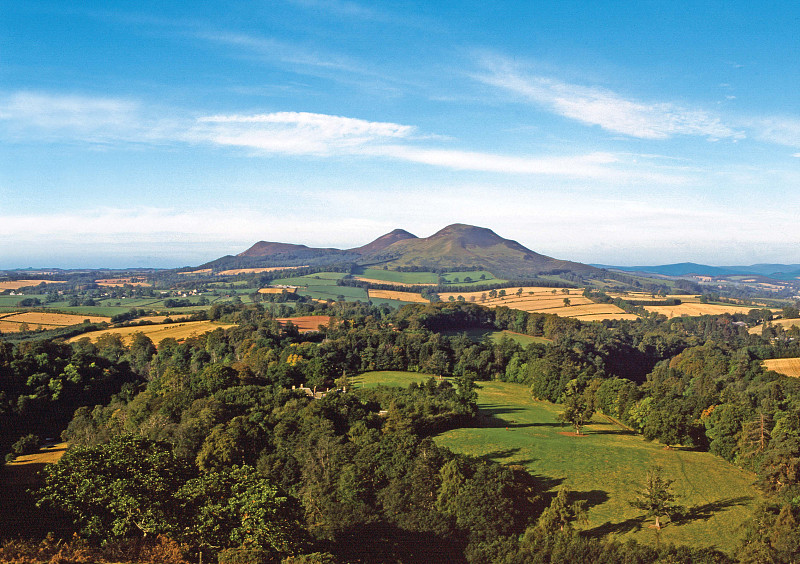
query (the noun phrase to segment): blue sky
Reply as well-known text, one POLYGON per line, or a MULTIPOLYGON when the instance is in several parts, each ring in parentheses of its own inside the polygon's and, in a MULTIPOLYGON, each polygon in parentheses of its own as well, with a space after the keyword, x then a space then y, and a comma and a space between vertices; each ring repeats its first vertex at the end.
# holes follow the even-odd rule
POLYGON ((800 261, 800 34, 800 9, 795 3, 709 2, 364 2, 307 0, 247 2, 49 2, 0 0, 0 268, 55 266, 67 267, 182 266, 240 252, 259 239, 345 248, 359 246, 399 226, 423 238, 454 221, 487 227, 542 254, 585 262, 627 265, 692 261, 718 265, 800 261))

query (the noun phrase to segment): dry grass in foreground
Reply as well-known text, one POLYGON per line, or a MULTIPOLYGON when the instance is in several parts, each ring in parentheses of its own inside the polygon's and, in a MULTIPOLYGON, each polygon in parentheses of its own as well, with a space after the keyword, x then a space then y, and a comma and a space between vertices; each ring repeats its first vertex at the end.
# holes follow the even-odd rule
POLYGON ((800 377, 800 358, 784 358, 780 359, 772 359, 764 361, 764 366, 768 369, 790 377, 800 377))

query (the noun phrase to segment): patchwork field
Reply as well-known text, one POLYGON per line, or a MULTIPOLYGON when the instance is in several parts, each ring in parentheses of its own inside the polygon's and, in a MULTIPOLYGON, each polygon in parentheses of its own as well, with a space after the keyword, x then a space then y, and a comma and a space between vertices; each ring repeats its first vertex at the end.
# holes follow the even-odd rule
POLYGON ((384 299, 393 300, 410 303, 429 303, 429 301, 417 293, 397 291, 368 289, 368 295, 370 299, 384 299))
POLYGON ((790 377, 800 377, 800 358, 784 358, 780 359, 771 359, 763 361, 766 369, 771 370, 790 377))
POLYGON ((213 272, 211 268, 206 268, 208 269, 202 269, 190 271, 179 272, 178 274, 185 275, 197 275, 210 274, 213 272))
POLYGON ((297 327, 301 333, 318 331, 320 326, 324 326, 326 327, 330 324, 331 318, 330 316, 300 316, 302 317, 280 318, 276 319, 283 325, 290 322, 297 327))
MULTIPOLYGON (((480 413, 478 426, 451 430, 436 437, 436 443, 457 452, 484 457, 508 464, 522 464, 536 478, 542 490, 554 491, 562 482, 576 492, 578 498, 586 500, 589 511, 588 529, 595 534, 609 534, 623 541, 630 538, 646 543, 677 543, 731 550, 736 543, 738 528, 761 497, 752 484, 756 476, 740 470, 709 453, 687 451, 677 448, 667 449, 658 443, 648 441, 597 415, 583 437, 576 437, 556 419, 561 407, 532 399, 526 386, 500 382, 479 382, 478 399, 480 413), (672 490, 680 497, 677 501, 689 509, 686 520, 668 524, 659 532, 650 527, 643 514, 628 503, 643 485, 647 468, 660 464, 666 478, 675 480, 672 490)), ((425 381, 430 375, 398 372, 374 372, 361 375, 354 383, 366 387, 380 384, 406 386, 413 381, 425 381)))
POLYGON ((488 292, 470 292, 450 293, 444 292, 439 294, 441 301, 449 301, 451 296, 456 300, 460 295, 468 302, 472 302, 489 307, 495 307, 504 306, 533 313, 550 313, 565 317, 570 317, 585 321, 609 319, 637 319, 636 315, 626 313, 621 309, 611 304, 597 304, 582 295, 582 289, 571 289, 568 294, 559 289, 553 294, 553 288, 545 287, 522 287, 522 293, 518 294, 519 288, 505 288, 506 296, 493 298, 489 297, 488 292), (564 299, 569 299, 570 306, 565 305, 564 299))
POLYGON ((63 281, 39 280, 16 280, 14 281, 0 281, 0 291, 9 290, 17 290, 21 288, 37 286, 42 283, 47 284, 53 284, 66 283, 63 281))
POLYGON ((133 333, 140 332, 146 335, 157 345, 164 338, 173 338, 179 341, 219 328, 226 329, 234 326, 234 324, 225 324, 208 321, 189 321, 166 324, 122 327, 87 333, 72 338, 67 341, 72 342, 88 337, 93 343, 103 334, 111 333, 120 335, 126 345, 131 341, 133 333))

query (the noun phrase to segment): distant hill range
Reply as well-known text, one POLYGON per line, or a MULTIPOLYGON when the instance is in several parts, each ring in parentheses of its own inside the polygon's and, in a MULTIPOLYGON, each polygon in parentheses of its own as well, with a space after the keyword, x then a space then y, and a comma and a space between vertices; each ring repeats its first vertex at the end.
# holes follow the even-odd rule
POLYGON ((800 264, 758 264, 747 266, 712 266, 693 263, 678 263, 669 265, 649 266, 626 266, 594 265, 594 266, 610 270, 616 270, 677 277, 688 276, 707 276, 716 277, 747 276, 762 277, 781 280, 795 280, 800 278, 800 264))
POLYGON ((302 245, 260 241, 245 251, 235 256, 226 256, 201 266, 205 268, 223 269, 268 266, 327 265, 353 263, 360 265, 384 265, 390 268, 403 267, 416 267, 427 270, 442 269, 446 270, 479 269, 492 272, 495 276, 512 279, 526 278, 538 275, 570 272, 579 275, 599 274, 601 270, 590 265, 552 258, 535 252, 514 241, 500 237, 490 229, 462 224, 453 224, 426 238, 421 238, 401 229, 396 229, 363 246, 345 250, 330 248, 314 248, 302 245))

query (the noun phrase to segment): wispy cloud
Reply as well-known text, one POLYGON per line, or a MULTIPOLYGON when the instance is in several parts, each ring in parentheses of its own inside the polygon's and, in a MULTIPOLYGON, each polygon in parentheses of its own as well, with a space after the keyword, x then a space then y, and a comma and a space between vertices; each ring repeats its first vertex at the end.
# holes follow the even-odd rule
POLYGON ((75 95, 54 95, 35 92, 17 92, 4 96, 0 96, 0 125, 4 124, 9 135, 18 137, 35 136, 51 138, 70 137, 85 140, 101 141, 128 136, 131 128, 138 128, 140 107, 136 102, 115 98, 90 97, 75 95))
POLYGON ((685 172, 639 163, 635 155, 598 152, 568 155, 508 155, 451 148, 453 140, 445 141, 439 136, 419 132, 416 126, 307 112, 278 112, 258 114, 220 114, 192 118, 180 111, 164 115, 131 101, 113 99, 29 93, 20 93, 0 98, 0 135, 11 141, 23 139, 50 142, 173 144, 201 144, 250 150, 253 155, 288 155, 330 158, 380 158, 457 170, 520 175, 541 175, 609 181, 644 180, 667 184, 685 182, 685 172))
POLYGON ((219 115, 200 118, 188 134, 188 138, 217 144, 252 148, 274 153, 326 155, 357 150, 363 146, 388 140, 406 138, 414 133, 415 127, 385 122, 372 122, 359 119, 321 114, 297 112, 278 112, 269 114, 243 115, 219 115))
POLYGON ((746 123, 753 129, 757 138, 764 141, 791 147, 800 147, 800 118, 787 116, 785 117, 769 117, 750 120, 746 123))
POLYGON ((743 132, 735 130, 726 124, 717 116, 704 110, 687 108, 668 102, 647 103, 626 98, 610 90, 604 88, 574 84, 529 72, 517 64, 504 58, 492 57, 483 60, 484 71, 474 76, 477 80, 519 96, 558 115, 590 125, 595 125, 611 132, 644 139, 665 139, 677 135, 694 135, 712 139, 745 137, 743 132))

